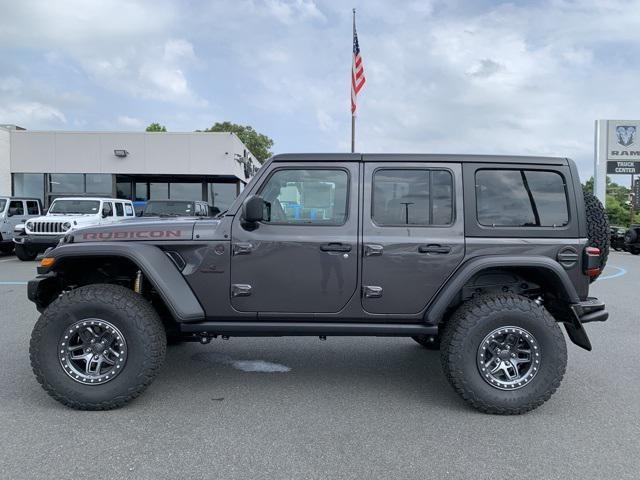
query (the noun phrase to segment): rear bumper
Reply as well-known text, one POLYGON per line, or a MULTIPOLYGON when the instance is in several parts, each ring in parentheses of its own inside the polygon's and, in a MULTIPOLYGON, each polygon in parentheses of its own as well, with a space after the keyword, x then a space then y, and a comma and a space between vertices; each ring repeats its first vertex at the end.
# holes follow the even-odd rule
POLYGON ((596 298, 591 297, 586 300, 576 304, 573 304, 571 307, 575 315, 581 323, 599 322, 606 321, 609 315, 605 308, 605 304, 596 298))
POLYGON ((604 303, 596 298, 591 297, 586 300, 571 305, 571 309, 573 313, 573 318, 565 320, 564 324, 570 339, 575 344, 589 351, 592 350, 591 343, 585 330, 583 324, 585 323, 606 321, 609 315, 605 307, 604 303))

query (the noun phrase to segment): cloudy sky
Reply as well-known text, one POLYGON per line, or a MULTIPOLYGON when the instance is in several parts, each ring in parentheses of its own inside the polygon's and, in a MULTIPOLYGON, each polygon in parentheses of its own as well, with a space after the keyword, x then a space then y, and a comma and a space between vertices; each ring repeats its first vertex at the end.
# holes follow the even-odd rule
POLYGON ((372 152, 502 153, 571 156, 578 161, 583 176, 591 173, 594 120, 598 118, 640 118, 640 2, 612 0, 509 2, 479 0, 415 1, 354 0, 350 2, 322 0, 148 1, 4 1, 0 4, 0 123, 15 123, 30 129, 96 130, 140 130, 153 121, 165 124, 170 131, 193 131, 223 120, 250 125, 275 139, 275 151, 345 151, 350 147, 349 82, 351 55, 351 6, 358 8, 358 28, 367 81, 360 96, 357 141, 357 150, 372 152))

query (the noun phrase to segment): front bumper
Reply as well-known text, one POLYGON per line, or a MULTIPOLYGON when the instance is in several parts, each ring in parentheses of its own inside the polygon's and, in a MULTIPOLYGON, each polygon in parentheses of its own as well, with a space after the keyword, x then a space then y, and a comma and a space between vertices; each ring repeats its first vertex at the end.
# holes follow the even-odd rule
POLYGON ((64 235, 57 234, 55 235, 18 235, 13 238, 13 243, 32 247, 34 248, 43 251, 50 247, 54 247, 58 245, 59 241, 64 235))

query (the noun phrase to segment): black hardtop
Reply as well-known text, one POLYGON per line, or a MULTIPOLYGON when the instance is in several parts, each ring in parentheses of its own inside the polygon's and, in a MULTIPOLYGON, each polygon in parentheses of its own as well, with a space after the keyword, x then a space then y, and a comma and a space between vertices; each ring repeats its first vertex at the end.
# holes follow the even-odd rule
POLYGON ((525 156, 502 155, 443 154, 421 154, 383 153, 370 154, 364 153, 288 153, 275 155, 271 158, 272 162, 343 162, 426 162, 461 163, 495 163, 518 164, 559 165, 568 165, 568 158, 561 157, 525 156))

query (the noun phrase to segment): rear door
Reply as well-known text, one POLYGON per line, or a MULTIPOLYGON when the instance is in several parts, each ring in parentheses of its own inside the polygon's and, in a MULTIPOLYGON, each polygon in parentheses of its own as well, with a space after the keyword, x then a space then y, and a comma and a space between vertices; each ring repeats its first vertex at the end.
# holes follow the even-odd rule
POLYGON ((364 171, 363 252, 362 302, 364 310, 371 313, 415 314, 424 309, 442 284, 453 272, 463 259, 465 250, 462 208, 462 184, 460 163, 432 163, 366 162, 364 171))

